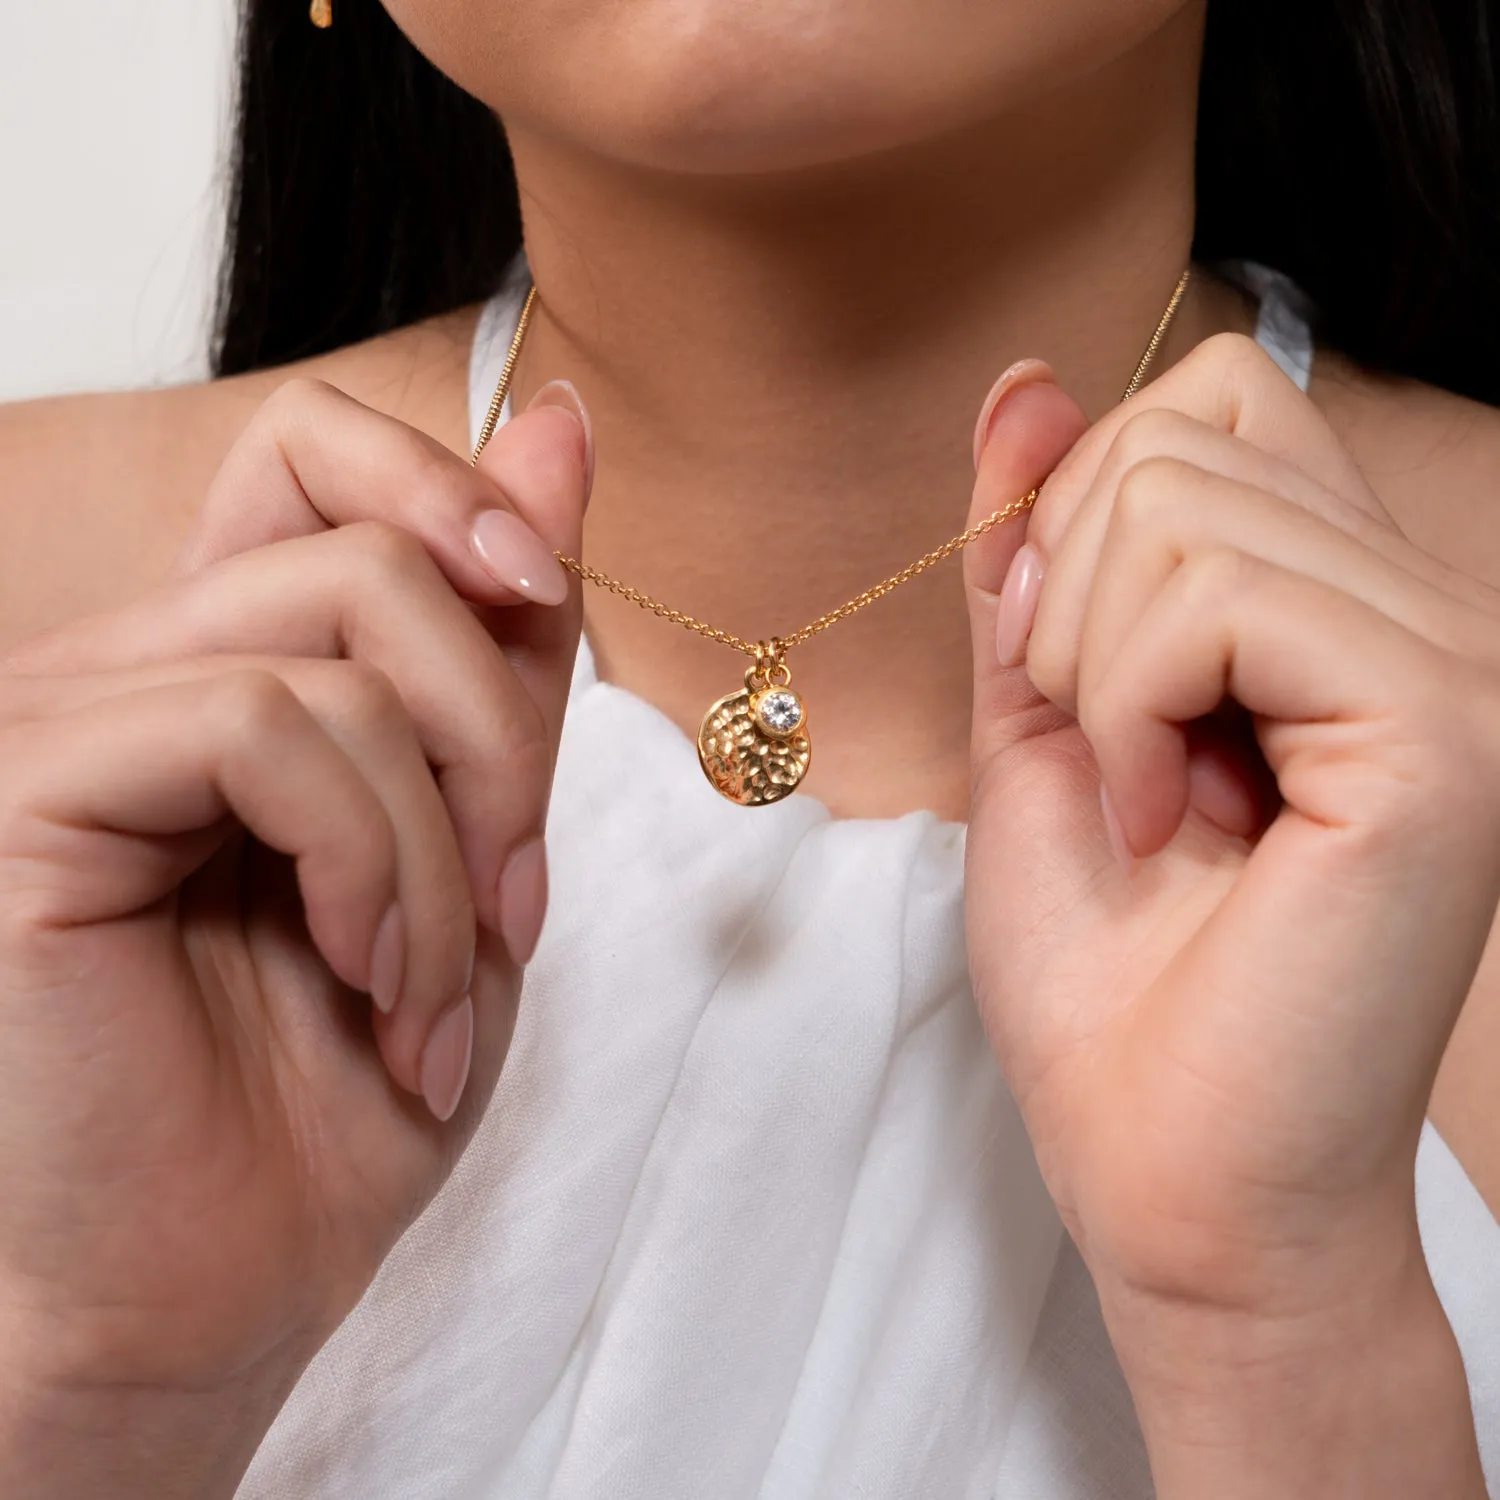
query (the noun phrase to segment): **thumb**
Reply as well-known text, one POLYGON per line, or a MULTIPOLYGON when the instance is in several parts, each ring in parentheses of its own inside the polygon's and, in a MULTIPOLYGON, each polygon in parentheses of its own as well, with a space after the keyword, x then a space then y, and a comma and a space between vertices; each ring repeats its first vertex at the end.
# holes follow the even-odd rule
MULTIPOLYGON (((1037 713, 1046 709, 1023 670, 1001 664, 998 639, 1002 623, 1012 640, 1030 621, 1042 577, 1031 556, 1016 560, 1025 538, 1029 513, 991 529, 964 551, 964 571, 974 653, 973 750, 976 771, 1003 748, 1036 731, 1037 713), (1014 563, 1018 574, 1007 593, 1004 586, 1014 563)), ((1050 367, 1034 359, 1014 367, 1003 376, 986 403, 976 438, 976 481, 969 522, 972 526, 1041 485, 1089 426, 1079 406, 1054 383, 1050 367)))
MULTIPOLYGON (((1037 693, 1023 666, 1003 666, 996 643, 1002 609, 1013 612, 1007 633, 1017 634, 1015 579, 1007 592, 1006 578, 1025 539, 1026 519, 1019 517, 990 531, 965 549, 964 568, 973 642, 973 708, 970 816, 966 845, 966 916, 971 968, 980 1013, 1014 1088, 1024 1086, 1027 1070, 1026 1021, 1005 998, 1028 993, 1046 946, 1043 918, 1075 911, 1079 891, 1088 889, 1111 859, 1103 832, 1097 777, 1091 752, 1076 723, 1037 693)), ((1015 374, 993 411, 979 459, 971 525, 1040 485, 1088 428, 1078 405, 1055 385, 1047 367, 1032 363, 1015 374)), ((1034 596, 1040 579, 1033 576, 1027 587, 1034 596)))
MULTIPOLYGON (((510 510, 547 549, 581 559, 583 519, 592 485, 593 443, 590 419, 577 392, 569 382, 554 381, 540 389, 526 410, 498 429, 477 460, 476 470, 504 495, 510 510)), ((545 718, 554 750, 561 731, 582 620, 581 586, 574 579, 563 602, 546 608, 484 608, 481 616, 545 718)))
POLYGON ((504 492, 514 511, 546 545, 574 557, 580 556, 582 523, 593 481, 594 455, 591 420, 576 389, 569 380, 553 380, 539 389, 525 410, 498 428, 477 459, 476 469, 504 492))

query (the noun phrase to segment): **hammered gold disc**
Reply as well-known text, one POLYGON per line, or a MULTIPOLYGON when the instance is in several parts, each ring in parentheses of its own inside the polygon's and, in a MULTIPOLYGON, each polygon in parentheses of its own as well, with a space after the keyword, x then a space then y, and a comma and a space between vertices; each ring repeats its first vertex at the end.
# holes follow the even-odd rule
MULTIPOLYGON (((806 729, 805 709, 798 717, 797 729, 785 736, 766 732, 757 713, 758 701, 766 695, 746 688, 719 699, 705 715, 698 739, 699 760, 711 784, 726 798, 742 806, 761 806, 778 801, 793 793, 806 774, 810 763, 811 748, 806 729)), ((784 697, 795 697, 782 689, 771 689, 784 697)))

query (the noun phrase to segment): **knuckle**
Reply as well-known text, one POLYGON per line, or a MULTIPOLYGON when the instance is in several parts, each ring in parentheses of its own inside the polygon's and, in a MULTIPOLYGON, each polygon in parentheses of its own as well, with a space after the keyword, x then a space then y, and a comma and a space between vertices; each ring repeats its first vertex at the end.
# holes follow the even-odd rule
POLYGON ((554 750, 547 722, 540 707, 528 693, 517 692, 508 675, 511 669, 497 657, 490 661, 491 673, 476 683, 470 705, 474 738, 491 749, 496 761, 503 765, 506 784, 514 789, 518 804, 529 807, 545 801, 552 772, 554 750))
POLYGON ((287 378, 275 388, 263 403, 259 413, 261 420, 277 425, 286 420, 300 420, 310 407, 322 405, 338 393, 329 383, 306 375, 298 375, 287 378))
POLYGON ((1152 451, 1131 463, 1122 474, 1116 491, 1115 514, 1123 524, 1134 527, 1150 524, 1174 505, 1194 471, 1190 464, 1170 455, 1152 451))
POLYGON ((17 866, 8 863, 0 869, 0 957, 6 988, 28 989, 32 981, 43 982, 56 976, 68 959, 54 951, 58 938, 66 939, 77 900, 62 884, 48 884, 33 876, 24 880, 17 877, 17 866))
POLYGON ((213 722, 233 741, 258 740, 279 737, 304 721, 306 712, 297 696, 281 678, 268 669, 246 667, 227 673, 211 684, 213 722))
POLYGON ((473 786, 472 777, 483 776, 483 785, 475 791, 494 815, 496 837, 513 843, 543 828, 553 776, 554 748, 544 723, 531 705, 510 709, 472 721, 473 739, 480 752, 460 771, 455 767, 451 774, 461 775, 465 787, 473 786))
POLYGON ((342 544, 351 549, 359 567, 373 588, 404 588, 430 571, 432 565, 423 545, 411 532, 385 521, 365 520, 342 528, 339 533, 342 544))
POLYGON ((1252 587, 1262 570, 1256 561, 1236 548, 1217 544, 1189 557, 1176 572, 1175 584, 1182 603, 1188 611, 1195 613, 1220 604, 1252 587))
POLYGON ((1190 420, 1180 412, 1166 407, 1151 407, 1132 414, 1121 426, 1115 438, 1113 446, 1116 462, 1126 468, 1133 467, 1135 463, 1174 447, 1190 420))
POLYGON ((520 748, 532 742, 546 742, 548 731, 542 711, 530 694, 517 690, 511 667, 497 655, 488 661, 489 668, 487 689, 476 695, 475 702, 480 714, 483 727, 497 742, 520 748))
POLYGON ((474 473, 468 467, 459 463, 451 452, 415 433, 403 433, 404 457, 410 468, 410 490, 419 509, 456 515, 463 515, 472 504, 474 473))
POLYGON ((410 728, 410 718, 402 698, 392 679, 379 669, 362 660, 337 663, 328 691, 335 697, 340 720, 354 729, 374 734, 385 734, 410 728))
POLYGON ((275 387, 260 405, 234 446, 234 453, 258 452, 280 449, 286 436, 311 421, 313 413, 325 407, 336 393, 333 387, 322 381, 308 376, 291 376, 275 387))
POLYGON ((539 717, 533 713, 527 719, 535 718, 536 722, 520 729, 506 756, 507 778, 514 789, 517 808, 530 809, 535 815, 533 820, 539 827, 548 800, 553 760, 552 747, 539 717))
POLYGON ((1185 360, 1203 368, 1228 375, 1252 376, 1276 369, 1274 362, 1254 338, 1238 332, 1222 332, 1209 336, 1185 360))

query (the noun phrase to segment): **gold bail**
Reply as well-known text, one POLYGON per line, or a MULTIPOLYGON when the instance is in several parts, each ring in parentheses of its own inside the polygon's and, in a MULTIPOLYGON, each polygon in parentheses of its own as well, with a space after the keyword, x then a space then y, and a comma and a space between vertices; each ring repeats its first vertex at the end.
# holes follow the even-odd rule
POLYGON ((786 685, 791 679, 790 669, 785 660, 785 646, 777 636, 757 643, 755 649, 755 663, 747 675, 747 684, 753 679, 758 679, 762 685, 771 686, 780 674, 782 680, 779 685, 786 685))
POLYGON ((313 25, 320 29, 327 29, 332 26, 333 22, 332 0, 311 0, 309 16, 313 25))

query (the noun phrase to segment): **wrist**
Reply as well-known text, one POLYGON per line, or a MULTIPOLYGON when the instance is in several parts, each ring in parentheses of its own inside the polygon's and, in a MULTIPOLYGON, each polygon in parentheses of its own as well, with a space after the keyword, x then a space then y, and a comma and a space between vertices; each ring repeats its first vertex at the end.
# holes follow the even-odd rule
POLYGON ((1468 1387, 1461 1356, 1418 1249, 1402 1276, 1359 1283, 1294 1312, 1178 1306, 1102 1292, 1111 1333, 1135 1401, 1151 1460, 1158 1500, 1301 1500, 1486 1500, 1468 1387))
POLYGON ((17 1336, 0 1340, 0 1494, 10 1500, 163 1500, 231 1500, 255 1452, 307 1362, 305 1358, 276 1357, 215 1384, 191 1389, 165 1384, 148 1374, 133 1380, 111 1359, 107 1375, 103 1363, 62 1364, 54 1354, 66 1341, 17 1336))
POLYGON ((12 1387, 0 1399, 0 1492, 10 1500, 90 1500, 107 1495, 112 1500, 231 1500, 279 1405, 259 1401, 251 1392, 167 1396, 155 1391, 122 1389, 91 1393, 30 1389, 19 1395, 12 1387))

